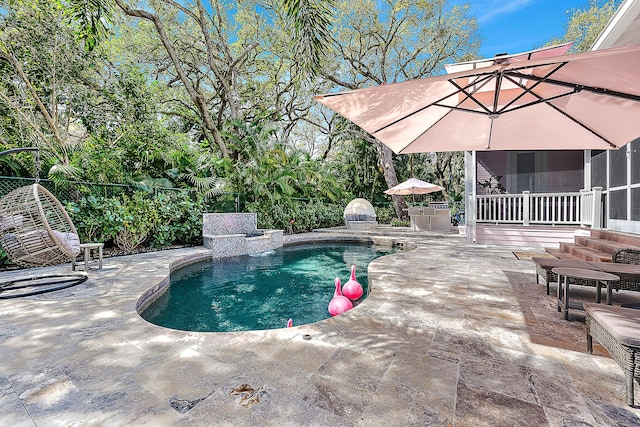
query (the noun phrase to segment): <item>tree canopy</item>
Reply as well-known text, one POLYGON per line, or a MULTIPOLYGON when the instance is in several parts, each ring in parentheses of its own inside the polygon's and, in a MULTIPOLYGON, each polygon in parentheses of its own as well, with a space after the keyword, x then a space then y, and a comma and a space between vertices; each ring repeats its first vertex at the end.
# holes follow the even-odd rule
POLYGON ((564 34, 553 38, 547 45, 551 45, 569 42, 575 42, 570 51, 575 52, 588 51, 607 24, 619 6, 622 0, 589 0, 588 4, 582 8, 578 8, 571 10, 564 34))
MULTIPOLYGON (((388 200, 381 191, 412 173, 441 184, 459 180, 459 161, 443 155, 396 156, 349 123, 314 104, 313 94, 423 77, 440 72, 443 63, 473 58, 478 48, 475 22, 465 7, 451 6, 444 0, 402 2, 291 0, 242 1, 225 0, 182 2, 174 0, 71 0, 67 1, 19 0, 5 3, 5 12, 0 18, 0 142, 3 148, 38 146, 45 152, 44 175, 100 182, 133 183, 142 187, 176 186, 211 195, 221 191, 241 193, 253 203, 285 203, 296 198, 315 198, 329 201, 364 196, 375 201, 388 200)), ((8 175, 33 175, 27 156, 0 160, 0 173, 8 175)))

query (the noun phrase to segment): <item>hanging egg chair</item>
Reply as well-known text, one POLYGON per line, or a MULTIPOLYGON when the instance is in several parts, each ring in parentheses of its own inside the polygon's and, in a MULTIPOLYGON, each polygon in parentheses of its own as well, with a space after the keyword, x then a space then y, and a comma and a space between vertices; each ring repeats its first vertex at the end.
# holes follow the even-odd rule
POLYGON ((47 190, 39 184, 35 184, 19 188, 9 193, 0 200, 0 243, 12 261, 23 267, 40 267, 53 265, 71 261, 80 253, 80 244, 78 234, 70 218, 59 201, 47 190))
MULTIPOLYGON (((80 243, 78 234, 69 216, 62 205, 53 194, 39 184, 36 177, 36 183, 12 191, 0 199, 0 244, 4 249, 11 260, 22 267, 43 267, 71 261, 80 253, 80 243)), ((14 149, 0 153, 2 155, 20 151, 37 151, 37 149, 14 149)))
MULTIPOLYGON (((62 205, 55 196, 39 184, 38 174, 36 173, 35 183, 12 191, 0 199, 0 244, 13 262, 24 267, 43 267, 67 262, 75 258, 80 252, 80 244, 77 232, 69 216, 62 205)), ((88 277, 86 273, 81 274, 75 273, 31 276, 0 283, 0 299, 16 298, 41 294, 64 289, 83 283, 88 277)), ((0 152, 0 156, 23 151, 35 151, 36 170, 39 170, 39 152, 37 148, 20 148, 0 152)))

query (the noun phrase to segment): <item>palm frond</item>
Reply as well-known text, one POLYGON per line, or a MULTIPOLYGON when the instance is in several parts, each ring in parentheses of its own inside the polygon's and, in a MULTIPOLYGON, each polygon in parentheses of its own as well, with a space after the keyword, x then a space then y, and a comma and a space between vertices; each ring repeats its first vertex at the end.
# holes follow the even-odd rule
POLYGON ((281 0, 282 7, 293 29, 293 49, 303 66, 313 74, 317 74, 326 48, 331 38, 331 31, 330 26, 334 0, 281 0))
POLYGON ((48 177, 55 181, 61 179, 78 178, 81 174, 82 170, 74 166, 58 163, 57 163, 52 166, 48 172, 48 177))
POLYGON ((179 177, 193 186, 194 186, 197 191, 209 195, 218 195, 222 193, 224 189, 225 185, 225 181, 223 179, 216 177, 200 177, 193 173, 181 173, 179 177))

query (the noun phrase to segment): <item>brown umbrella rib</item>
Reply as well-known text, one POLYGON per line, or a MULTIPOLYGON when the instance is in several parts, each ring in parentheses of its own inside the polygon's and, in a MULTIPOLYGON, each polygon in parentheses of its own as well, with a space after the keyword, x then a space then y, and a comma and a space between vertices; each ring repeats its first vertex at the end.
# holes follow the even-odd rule
MULTIPOLYGON (((514 79, 509 78, 510 81, 523 89, 538 99, 538 101, 519 106, 508 111, 510 112, 536 104, 544 103, 562 115, 600 139, 606 143, 611 147, 615 149, 619 148, 619 147, 600 134, 572 116, 551 103, 550 101, 578 92, 583 89, 579 86, 574 86, 572 92, 570 92, 552 97, 545 98, 532 91, 533 88, 527 88, 523 86, 514 79)), ((548 80, 544 81, 548 83, 548 80)))
POLYGON ((487 114, 491 113, 489 109, 473 97, 473 94, 466 91, 469 87, 478 85, 478 90, 488 83, 494 75, 493 74, 482 74, 483 79, 479 82, 475 81, 463 87, 459 85, 452 79, 447 80, 457 89, 433 102, 422 107, 417 110, 395 120, 372 132, 374 134, 384 130, 433 106, 438 106, 446 108, 455 109, 474 113, 487 114), (459 93, 465 93, 465 98, 459 104, 463 102, 467 99, 471 99, 482 108, 486 111, 484 112, 458 107, 452 107, 448 105, 440 104, 444 100, 459 93))
POLYGON ((517 72, 509 72, 509 75, 515 78, 522 78, 537 81, 542 81, 549 84, 581 90, 587 91, 592 93, 625 99, 637 102, 640 102, 640 95, 639 95, 602 88, 574 83, 553 79, 548 79, 544 77, 540 77, 533 75, 524 74, 517 72))

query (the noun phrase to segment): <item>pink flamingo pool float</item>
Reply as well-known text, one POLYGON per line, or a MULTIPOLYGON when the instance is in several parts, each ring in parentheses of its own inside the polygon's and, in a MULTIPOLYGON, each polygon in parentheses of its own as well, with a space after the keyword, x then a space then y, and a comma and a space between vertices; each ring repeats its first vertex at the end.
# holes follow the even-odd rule
POLYGON ((353 306, 352 302, 347 297, 343 296, 340 288, 341 284, 340 278, 336 276, 335 281, 336 288, 333 297, 329 303, 328 310, 331 316, 335 316, 351 309, 353 306))
POLYGON ((353 265, 351 267, 351 275, 350 279, 346 282, 342 288, 342 294, 351 300, 356 300, 363 296, 363 288, 356 279, 355 271, 357 266, 353 265))

